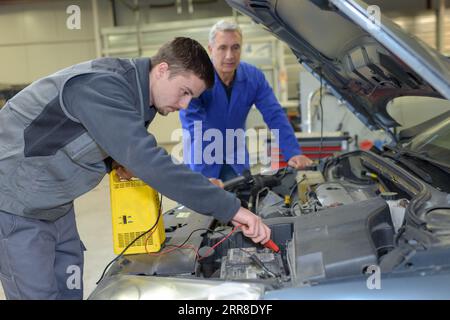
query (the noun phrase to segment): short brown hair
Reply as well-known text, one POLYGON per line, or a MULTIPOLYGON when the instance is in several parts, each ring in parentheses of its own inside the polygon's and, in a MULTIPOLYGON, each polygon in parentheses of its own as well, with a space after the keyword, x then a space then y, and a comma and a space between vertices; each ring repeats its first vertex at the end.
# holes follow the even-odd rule
POLYGON ((202 46, 202 45, 195 40, 185 37, 178 37, 173 40, 163 45, 158 51, 156 55, 151 58, 152 65, 156 65, 163 62, 167 63, 172 76, 187 71, 193 72, 197 76, 204 81, 207 88, 213 87, 214 83, 214 67, 206 51, 202 46))

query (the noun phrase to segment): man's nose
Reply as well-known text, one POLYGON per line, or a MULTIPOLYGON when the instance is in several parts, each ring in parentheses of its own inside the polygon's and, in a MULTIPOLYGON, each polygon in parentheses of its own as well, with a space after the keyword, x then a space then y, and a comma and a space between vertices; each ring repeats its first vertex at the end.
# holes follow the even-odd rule
POLYGON ((191 100, 191 97, 189 96, 190 97, 186 96, 188 97, 184 97, 180 100, 179 105, 179 107, 182 109, 186 109, 188 106, 191 100))
POLYGON ((231 49, 228 49, 226 52, 225 58, 228 59, 232 59, 234 57, 233 53, 231 49))

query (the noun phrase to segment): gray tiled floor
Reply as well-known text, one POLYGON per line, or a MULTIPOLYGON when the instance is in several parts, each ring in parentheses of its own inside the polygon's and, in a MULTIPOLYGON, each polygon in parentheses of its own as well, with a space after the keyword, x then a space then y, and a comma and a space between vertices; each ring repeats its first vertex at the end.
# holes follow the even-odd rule
MULTIPOLYGON (((109 192, 108 175, 104 180, 93 190, 76 200, 75 205, 78 229, 80 236, 88 250, 85 252, 84 293, 86 299, 95 288, 95 283, 101 275, 104 268, 110 260, 114 258, 112 242, 112 231, 110 207, 110 197, 109 192)), ((164 197, 163 204, 164 211, 174 207, 176 203, 164 197)), ((0 285, 0 299, 5 299, 4 293, 0 285)))

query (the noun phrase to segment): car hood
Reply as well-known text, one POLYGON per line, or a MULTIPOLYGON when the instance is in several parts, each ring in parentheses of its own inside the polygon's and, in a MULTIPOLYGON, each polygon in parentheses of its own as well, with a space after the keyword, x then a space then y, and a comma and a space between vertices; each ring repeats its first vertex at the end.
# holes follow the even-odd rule
POLYGON ((379 8, 356 0, 227 0, 229 5, 261 24, 279 39, 289 45, 301 64, 326 86, 335 96, 344 101, 352 112, 372 130, 381 129, 387 130, 400 125, 386 112, 388 101, 400 96, 426 96, 450 99, 450 60, 418 39, 406 33, 397 25, 379 12, 379 8))

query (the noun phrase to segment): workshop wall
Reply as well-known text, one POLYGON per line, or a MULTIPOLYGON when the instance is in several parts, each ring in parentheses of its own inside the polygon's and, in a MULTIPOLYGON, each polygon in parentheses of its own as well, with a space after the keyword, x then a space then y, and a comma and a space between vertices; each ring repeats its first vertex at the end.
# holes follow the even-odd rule
MULTIPOLYGON (((92 4, 91 0, 50 1, 32 1, 8 2, 8 4, 0 4, 0 83, 7 84, 25 84, 65 67, 79 62, 95 58, 95 41, 93 25, 92 4), (66 11, 69 5, 78 5, 80 9, 80 29, 67 29, 66 21, 71 16, 66 11)), ((111 11, 109 7, 109 1, 98 1, 100 25, 105 26, 112 25, 111 11)))
MULTIPOLYGON (((69 65, 95 57, 95 46, 91 0, 61 0, 57 1, 45 0, 37 1, 8 1, 0 5, 0 71, 0 83, 13 84, 20 84, 27 83, 61 68, 69 65), (81 30, 69 30, 66 26, 66 21, 69 15, 66 11, 67 7, 73 4, 78 5, 81 10, 81 30)), ((158 23, 167 21, 190 20, 232 15, 232 10, 224 0, 193 0, 191 12, 187 1, 181 1, 181 6, 177 6, 175 0, 162 0, 158 1, 140 0, 138 5, 141 9, 141 24, 147 24, 158 23)), ((434 47, 435 35, 435 21, 434 12, 431 7, 427 7, 427 2, 420 0, 396 1, 373 0, 368 2, 379 5, 383 13, 392 18, 410 32, 416 35, 430 45, 434 47)), ((133 8, 135 1, 131 0, 98 0, 100 27, 107 27, 112 26, 114 20, 117 26, 135 25, 136 17, 133 8)), ((450 28, 445 28, 446 47, 445 52, 450 53, 450 28)), ((450 9, 446 15, 446 24, 450 25, 450 9)))
MULTIPOLYGON (((40 0, 38 1, 8 1, 0 6, 0 84, 26 84, 67 66, 96 57, 92 9, 92 0, 40 0), (81 13, 81 29, 68 30, 66 22, 70 15, 65 11, 69 5, 79 5, 81 13)), ((181 1, 181 12, 175 5, 175 1, 156 1, 140 0, 141 14, 141 23, 145 24, 162 22, 166 21, 191 20, 232 15, 232 10, 224 0, 194 0, 192 4, 193 12, 189 11, 188 1, 181 1)), ((135 1, 114 1, 114 12, 111 0, 98 0, 99 22, 101 28, 113 26, 114 21, 117 26, 135 25, 136 21, 135 14, 132 9, 135 1)))
MULTIPOLYGON (((40 0, 14 1, 10 0, 0 5, 0 84, 25 84, 67 66, 86 60, 95 58, 96 54, 91 0, 40 0), (67 7, 74 4, 81 8, 81 30, 70 30, 65 26, 69 15, 66 11, 67 7)), ((224 0, 193 0, 191 12, 187 0, 180 1, 181 6, 177 6, 175 0, 139 0, 141 24, 150 24, 171 21, 181 21, 228 16, 234 14, 224 0)), ((379 5, 383 13, 392 18, 403 27, 434 47, 435 27, 435 18, 433 8, 424 0, 399 0, 395 1, 373 0, 367 3, 379 5)), ((123 26, 132 26, 136 24, 136 17, 132 7, 137 3, 133 0, 98 0, 100 27, 123 26)), ((153 129, 159 141, 169 143, 173 129, 179 128, 178 114, 160 119, 153 129)), ((262 126, 263 122, 258 112, 253 108, 247 123, 249 127, 262 126)), ((417 113, 399 112, 404 124, 412 124, 413 120, 408 118, 410 114, 427 113, 419 109, 417 113)), ((450 27, 445 29, 446 46, 445 52, 450 53, 450 27)), ((298 86, 298 81, 289 81, 292 87, 289 91, 294 100, 298 86)), ((296 69, 290 69, 289 78, 299 77, 296 69)), ((450 10, 447 10, 446 25, 450 25, 450 10)), ((288 64, 296 64, 296 61, 287 61, 288 64)), ((402 106, 395 110, 403 110, 402 106)))
MULTIPOLYGON (((227 16, 232 15, 232 10, 224 0, 192 0, 192 6, 190 12, 189 3, 187 0, 180 1, 180 6, 176 5, 176 0, 161 0, 157 1, 147 0, 140 0, 139 5, 141 12, 141 23, 146 24, 171 21, 186 20, 191 20, 227 16)), ((136 22, 136 16, 132 9, 134 6, 134 0, 120 1, 122 0, 115 0, 116 26, 123 26, 134 25, 136 22)))

